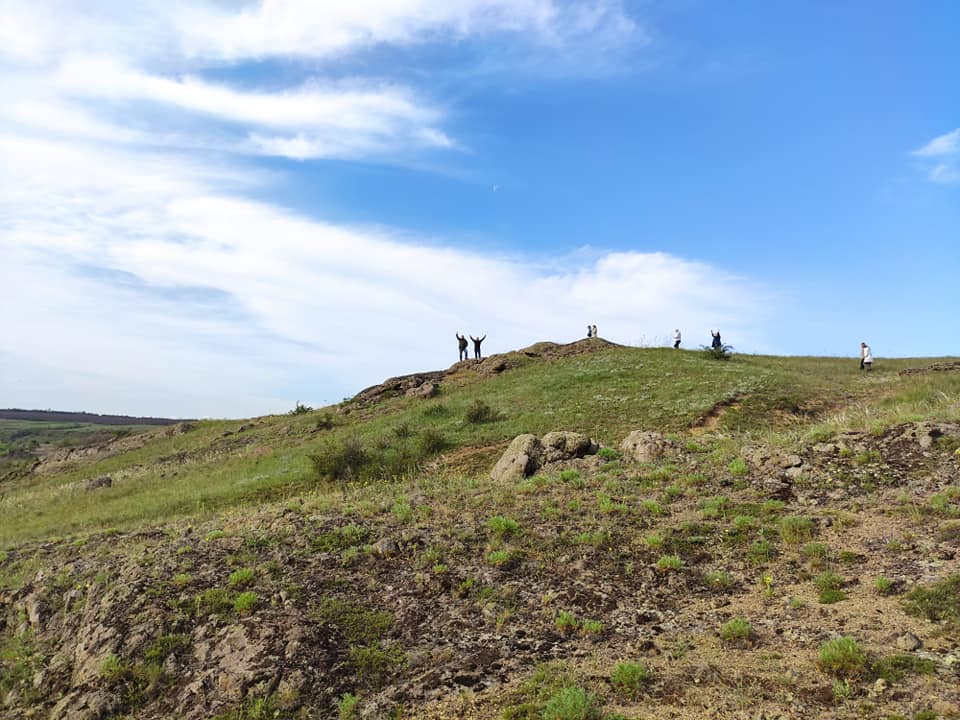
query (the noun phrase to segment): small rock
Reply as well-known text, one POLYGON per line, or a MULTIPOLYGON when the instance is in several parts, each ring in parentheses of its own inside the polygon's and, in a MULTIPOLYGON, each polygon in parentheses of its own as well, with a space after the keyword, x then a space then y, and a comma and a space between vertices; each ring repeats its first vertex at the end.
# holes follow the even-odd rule
POLYGON ((906 651, 912 651, 922 647, 922 643, 917 636, 910 632, 905 632, 897 637, 895 643, 898 649, 906 651))
POLYGON ((520 434, 512 441, 491 472, 491 478, 495 480, 519 480, 533 474, 538 467, 540 453, 542 448, 539 440, 534 434, 520 434))
POLYGON ((373 544, 372 550, 375 554, 382 557, 391 557, 396 556, 399 552, 399 546, 393 540, 387 539, 382 539, 373 544))
POLYGON ((881 694, 887 690, 889 686, 886 680, 882 678, 878 678, 875 682, 873 688, 873 692, 877 694, 881 694))
POLYGON ((109 476, 103 476, 89 480, 83 484, 84 489, 89 490, 104 488, 108 488, 112 486, 112 478, 109 476))
POLYGON ((635 430, 628 435, 621 444, 619 448, 629 455, 636 461, 642 463, 650 463, 658 461, 665 455, 674 450, 675 444, 659 433, 646 431, 635 430))

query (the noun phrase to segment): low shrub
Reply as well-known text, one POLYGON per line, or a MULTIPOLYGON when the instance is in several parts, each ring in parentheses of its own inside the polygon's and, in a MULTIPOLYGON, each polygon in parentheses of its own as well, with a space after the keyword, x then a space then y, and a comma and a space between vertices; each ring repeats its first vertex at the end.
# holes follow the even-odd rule
POLYGON ((734 645, 742 645, 750 642, 755 634, 751 624, 746 619, 737 617, 732 619, 720 627, 719 632, 720 637, 723 642, 734 645))
POLYGON ((474 424, 481 424, 495 422, 500 419, 500 414, 483 400, 477 399, 468 406, 464 416, 467 423, 474 424))
POLYGON ((934 622, 943 622, 953 626, 960 626, 960 573, 931 584, 914 588, 904 597, 904 608, 910 614, 923 617, 934 622))
POLYGON ((542 720, 599 720, 602 714, 593 696, 581 688, 574 686, 569 686, 561 689, 552 695, 545 704, 541 714, 542 720))
POLYGON ((616 665, 610 675, 610 681, 616 691, 634 701, 640 694, 643 688, 651 678, 652 673, 644 664, 635 662, 621 662, 616 665))
POLYGON ((818 656, 818 665, 823 671, 836 677, 854 679, 863 675, 867 668, 867 655, 854 638, 847 636, 825 642, 820 648, 818 656))

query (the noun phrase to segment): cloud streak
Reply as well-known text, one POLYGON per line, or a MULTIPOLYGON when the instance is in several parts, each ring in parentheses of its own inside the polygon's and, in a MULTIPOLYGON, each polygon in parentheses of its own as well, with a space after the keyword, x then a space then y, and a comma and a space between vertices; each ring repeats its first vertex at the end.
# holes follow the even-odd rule
POLYGON ((8 354, 0 392, 12 404, 56 406, 59 400, 43 389, 39 375, 54 372, 78 378, 72 397, 88 384, 87 407, 110 411, 183 415, 245 415, 284 410, 296 400, 331 401, 399 372, 446 366, 453 361, 453 332, 487 333, 490 351, 513 349, 543 339, 566 341, 579 337, 582 324, 597 322, 604 337, 627 343, 667 334, 677 324, 691 333, 719 324, 744 347, 761 342, 754 327, 766 302, 763 289, 710 267, 660 253, 606 253, 593 260, 546 264, 534 259, 467 252, 428 238, 417 241, 389 230, 322 223, 224 190, 264 181, 228 163, 218 168, 165 154, 114 152, 38 140, 24 148, 0 137, 0 149, 10 161, 0 173, 1 244, 6 275, 0 299, 11 311, 8 332, 18 338, 15 357, 8 354), (104 393, 104 377, 114 378, 116 391, 104 393))

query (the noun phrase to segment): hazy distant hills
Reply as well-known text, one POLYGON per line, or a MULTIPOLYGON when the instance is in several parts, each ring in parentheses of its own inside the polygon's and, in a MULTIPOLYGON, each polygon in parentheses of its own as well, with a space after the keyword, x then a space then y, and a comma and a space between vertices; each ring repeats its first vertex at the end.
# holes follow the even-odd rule
POLYGON ((119 426, 132 425, 167 425, 185 421, 187 419, 179 419, 148 417, 135 417, 119 415, 110 415, 93 413, 44 410, 2 409, 0 413, 0 419, 28 421, 69 422, 119 426))

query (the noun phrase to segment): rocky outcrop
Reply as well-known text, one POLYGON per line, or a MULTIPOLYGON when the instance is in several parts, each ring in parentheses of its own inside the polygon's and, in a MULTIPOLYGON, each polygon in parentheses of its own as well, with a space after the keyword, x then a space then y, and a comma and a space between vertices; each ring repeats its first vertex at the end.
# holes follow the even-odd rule
POLYGON ((620 449, 629 457, 637 462, 646 463, 657 462, 666 456, 675 454, 677 448, 675 443, 657 432, 636 430, 630 433, 620 445, 620 449))
POLYGON ((533 474, 543 466, 595 454, 599 448, 599 444, 582 433, 566 431, 548 432, 542 439, 532 434, 519 435, 512 441, 491 472, 491 477, 495 480, 518 480, 533 474))
POLYGON ((542 447, 539 439, 534 434, 523 434, 514 438, 491 472, 491 476, 494 480, 503 481, 520 480, 536 472, 540 465, 540 458, 542 447))

